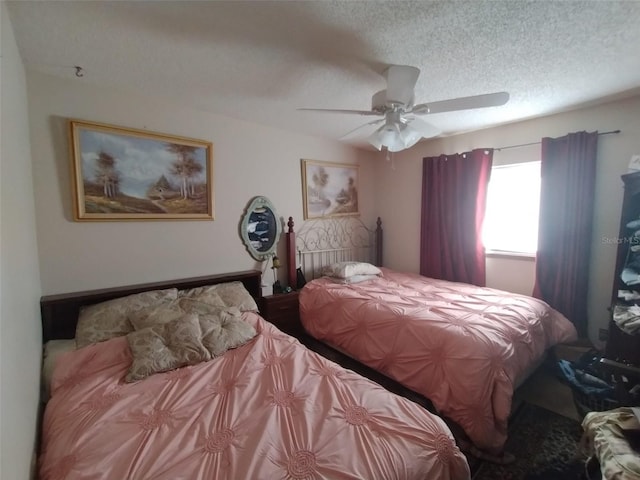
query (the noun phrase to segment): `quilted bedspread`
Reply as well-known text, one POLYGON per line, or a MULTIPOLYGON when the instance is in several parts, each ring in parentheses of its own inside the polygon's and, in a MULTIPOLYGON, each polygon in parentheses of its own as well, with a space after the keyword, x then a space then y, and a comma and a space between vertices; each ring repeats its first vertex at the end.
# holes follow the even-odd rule
POLYGON ((132 360, 126 338, 120 337, 66 354, 59 360, 54 373, 51 398, 45 411, 40 472, 42 480, 79 479, 193 479, 259 480, 264 479, 469 479, 469 467, 443 421, 412 402, 390 393, 368 380, 317 355, 255 314, 246 312, 243 318, 255 326, 258 334, 252 341, 211 361, 161 374, 130 384, 123 381, 132 360))
POLYGON ((459 424, 477 447, 493 453, 501 452, 507 435, 507 423, 515 384, 544 354, 546 349, 557 343, 573 340, 577 337, 575 328, 565 317, 538 299, 488 288, 427 278, 413 274, 405 274, 383 269, 383 275, 377 279, 349 285, 338 283, 326 277, 313 280, 304 287, 300 295, 301 319, 305 329, 314 337, 339 349, 348 355, 430 399, 439 412, 459 424))

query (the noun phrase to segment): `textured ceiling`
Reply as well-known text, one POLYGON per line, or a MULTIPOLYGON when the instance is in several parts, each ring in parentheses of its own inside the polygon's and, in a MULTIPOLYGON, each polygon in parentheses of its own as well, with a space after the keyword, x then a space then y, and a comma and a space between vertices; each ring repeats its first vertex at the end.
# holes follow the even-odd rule
POLYGON ((86 75, 78 81, 160 95, 199 109, 321 137, 337 139, 350 130, 369 121, 370 117, 298 112, 299 107, 370 109, 372 94, 386 86, 380 73, 390 64, 412 65, 422 69, 415 90, 416 104, 504 90, 510 93, 512 99, 503 107, 429 115, 421 117, 448 135, 562 111, 613 97, 640 93, 640 1, 519 1, 410 1, 375 1, 219 2, 155 1, 9 2, 10 14, 21 55, 27 68, 74 79, 74 70, 64 66, 82 65, 86 75))

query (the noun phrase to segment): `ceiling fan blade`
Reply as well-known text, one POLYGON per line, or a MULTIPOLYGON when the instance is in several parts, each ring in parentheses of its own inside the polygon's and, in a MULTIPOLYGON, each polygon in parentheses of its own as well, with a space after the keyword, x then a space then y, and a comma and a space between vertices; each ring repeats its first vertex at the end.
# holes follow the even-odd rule
POLYGON ((415 105, 409 113, 420 114, 430 114, 469 109, 481 108, 504 105, 509 101, 509 94, 506 92, 496 92, 498 93, 485 94, 473 96, 457 98, 429 103, 415 105))
POLYGON ((342 140, 347 139, 352 137, 357 133, 361 133, 361 131, 367 127, 373 126, 374 125, 378 125, 384 122, 384 119, 378 119, 359 126, 343 135, 339 138, 342 140))
POLYGON ((351 114, 355 114, 365 116, 382 116, 383 114, 373 111, 352 110, 332 109, 327 109, 305 108, 298 108, 297 111, 307 111, 323 113, 330 113, 351 114))
POLYGON ((392 65, 383 73, 387 81, 386 97, 387 103, 398 103, 404 105, 408 105, 413 102, 414 88, 420 73, 419 69, 415 67, 402 65, 392 65))
POLYGON ((407 126, 411 128, 420 134, 422 138, 429 138, 434 137, 440 134, 441 130, 434 126, 429 123, 417 118, 407 119, 407 126))

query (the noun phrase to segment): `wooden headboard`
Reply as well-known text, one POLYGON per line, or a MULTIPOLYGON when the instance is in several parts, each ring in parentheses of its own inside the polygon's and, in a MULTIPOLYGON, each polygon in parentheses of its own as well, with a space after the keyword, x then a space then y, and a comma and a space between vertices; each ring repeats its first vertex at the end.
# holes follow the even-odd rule
POLYGON ((294 232, 294 222, 290 216, 287 224, 288 228, 286 233, 287 275, 288 284, 293 288, 296 284, 296 268, 300 267, 307 280, 317 277, 322 267, 331 263, 343 261, 366 261, 382 267, 383 237, 382 221, 378 216, 375 228, 368 228, 358 217, 346 217, 322 218, 306 221, 298 232, 294 232))
POLYGON ((256 299, 261 298, 261 272, 253 270, 245 271, 157 282, 62 294, 43 296, 40 301, 43 333, 43 342, 55 339, 69 339, 74 338, 79 311, 81 307, 102 302, 116 298, 152 290, 173 288, 184 289, 235 281, 241 281, 252 296, 256 299))

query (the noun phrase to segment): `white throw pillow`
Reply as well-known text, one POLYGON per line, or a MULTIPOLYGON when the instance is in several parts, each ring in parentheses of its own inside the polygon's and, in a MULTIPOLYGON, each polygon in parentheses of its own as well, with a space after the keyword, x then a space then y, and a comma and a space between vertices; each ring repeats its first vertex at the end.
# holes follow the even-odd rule
POLYGON ((381 270, 375 266, 369 263, 363 262, 347 261, 349 262, 340 262, 325 266, 322 270, 322 274, 332 277, 343 278, 348 278, 357 275, 381 275, 381 270))

